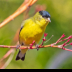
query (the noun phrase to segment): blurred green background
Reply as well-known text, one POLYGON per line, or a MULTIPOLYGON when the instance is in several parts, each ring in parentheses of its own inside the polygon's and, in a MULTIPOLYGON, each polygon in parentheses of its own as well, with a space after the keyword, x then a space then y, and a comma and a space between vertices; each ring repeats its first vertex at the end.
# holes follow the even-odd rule
MULTIPOLYGON (((46 11, 48 11, 50 13, 51 17, 51 23, 49 23, 49 25, 47 27, 45 32, 49 34, 48 35, 46 38, 47 39, 51 37, 53 35, 55 36, 47 43, 45 44, 49 44, 54 42, 64 33, 66 36, 67 37, 72 34, 71 31, 72 33, 72 0, 38 0, 31 8, 29 12, 29 15, 32 15, 35 10, 35 6, 38 5, 45 5, 46 7, 46 11)), ((24 62, 20 60, 19 61, 15 61, 15 58, 18 51, 16 51, 12 60, 8 66, 7 65, 6 69, 14 69, 12 68, 21 69, 40 69, 49 68, 50 64, 50 63, 54 62, 55 58, 56 56, 57 58, 58 53, 60 54, 63 50, 55 48, 51 48, 51 47, 49 48, 43 48, 38 50, 40 51, 35 50, 37 49, 27 51, 25 60, 24 62)), ((11 45, 14 37, 17 31, 20 27, 24 17, 23 13, 21 14, 12 21, 10 22, 6 25, 0 29, 0 45, 11 45)), ((25 1, 23 0, 0 0, 0 23, 6 18, 12 14, 12 13, 16 11, 14 10, 18 10, 16 9, 25 1)), ((67 69, 71 69, 70 68, 72 69, 72 57, 71 56, 69 57, 68 58, 63 61, 65 62, 60 63, 57 68, 67 69)), ((2 56, 10 49, 6 49, 0 48, 0 58, 4 57, 2 56)), ((58 59, 61 60, 61 57, 58 59)), ((41 40, 39 44, 40 44, 42 40, 41 40)))

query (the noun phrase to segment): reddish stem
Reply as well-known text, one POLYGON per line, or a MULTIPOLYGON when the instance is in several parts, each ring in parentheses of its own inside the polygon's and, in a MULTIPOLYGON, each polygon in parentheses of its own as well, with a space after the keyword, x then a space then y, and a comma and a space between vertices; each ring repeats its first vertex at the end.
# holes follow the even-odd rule
POLYGON ((64 41, 68 39, 71 39, 72 37, 72 35, 64 39, 59 41, 60 42, 64 41))
POLYGON ((59 43, 60 40, 65 37, 64 33, 56 42, 55 44, 59 43))

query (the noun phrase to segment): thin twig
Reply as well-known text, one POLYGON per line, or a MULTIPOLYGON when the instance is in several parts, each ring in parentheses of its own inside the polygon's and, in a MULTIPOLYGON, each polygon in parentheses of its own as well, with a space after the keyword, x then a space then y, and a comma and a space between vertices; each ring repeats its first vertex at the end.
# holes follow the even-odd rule
POLYGON ((50 41, 50 39, 55 35, 52 35, 48 40, 43 43, 48 43, 46 42, 50 41))

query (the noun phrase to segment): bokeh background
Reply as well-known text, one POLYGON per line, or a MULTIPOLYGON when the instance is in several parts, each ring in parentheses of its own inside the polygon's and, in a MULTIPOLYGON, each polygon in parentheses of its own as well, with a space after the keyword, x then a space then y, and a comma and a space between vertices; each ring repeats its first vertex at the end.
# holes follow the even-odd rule
MULTIPOLYGON (((35 50, 37 49, 27 51, 25 61, 20 61, 22 60, 16 61, 15 60, 16 55, 18 51, 19 50, 15 51, 15 52, 14 56, 12 60, 6 68, 7 69, 14 69, 12 68, 21 69, 44 69, 48 68, 48 69, 52 68, 67 69, 72 69, 72 53, 70 52, 65 51, 61 49, 54 48, 48 47, 50 48, 43 48, 38 50, 40 51, 35 50)), ((66 36, 67 37, 71 35, 72 33, 72 0, 38 0, 30 9, 29 13, 28 11, 29 16, 32 16, 34 13, 37 5, 38 6, 44 6, 44 9, 50 13, 51 17, 51 22, 47 27, 45 32, 48 33, 48 36, 45 38, 48 39, 53 35, 55 36, 47 43, 45 44, 49 44, 54 42, 64 33, 66 36)), ((22 14, 21 14, 13 20, 6 25, 0 29, 0 45, 14 45, 13 39, 14 39, 16 33, 20 27, 22 22, 26 16, 25 15, 23 12, 22 14)), ((25 1, 23 0, 0 0, 0 23, 6 18, 12 14, 12 13, 16 11, 19 6, 25 1)), ((0 48, 0 59, 2 58, 9 49, 0 48)), ((68 46, 67 48, 72 48, 72 47, 68 46)), ((42 40, 38 43, 40 44, 42 40)))

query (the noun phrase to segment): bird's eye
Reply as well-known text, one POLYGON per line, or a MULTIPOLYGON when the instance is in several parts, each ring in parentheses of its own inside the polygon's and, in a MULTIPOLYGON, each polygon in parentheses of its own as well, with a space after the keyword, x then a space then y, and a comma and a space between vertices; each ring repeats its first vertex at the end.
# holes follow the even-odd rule
POLYGON ((41 16, 45 18, 50 18, 50 16, 41 16))
POLYGON ((41 16, 44 17, 46 16, 41 16))

